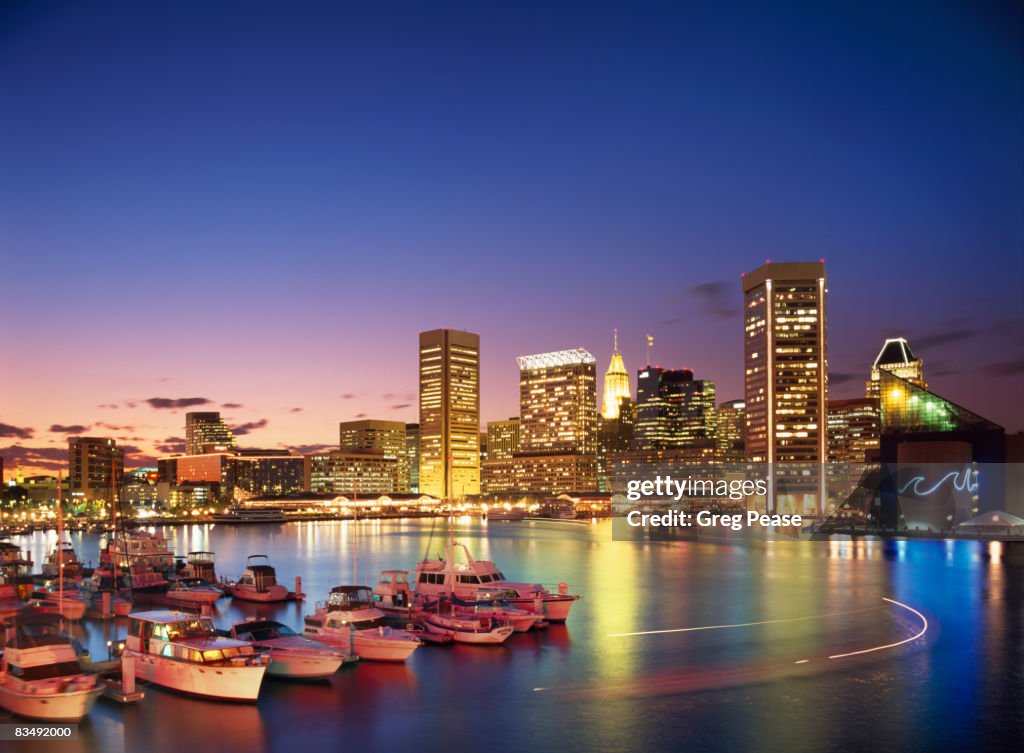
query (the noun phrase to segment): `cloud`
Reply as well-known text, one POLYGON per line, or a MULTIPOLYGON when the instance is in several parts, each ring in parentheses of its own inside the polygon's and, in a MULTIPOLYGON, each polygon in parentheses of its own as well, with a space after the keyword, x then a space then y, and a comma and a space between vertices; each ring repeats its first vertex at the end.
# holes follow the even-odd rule
POLYGON ((950 329, 933 333, 928 335, 916 336, 910 340, 911 347, 916 351, 922 351, 930 347, 944 345, 969 339, 977 335, 978 331, 975 329, 950 329))
POLYGON ((34 433, 33 429, 26 427, 18 427, 6 424, 0 423, 0 438, 7 438, 28 439, 33 437, 34 433))
POLYGON ((381 396, 383 400, 388 401, 397 398, 397 395, 394 393, 385 393, 381 396))
POLYGON ((201 397, 181 398, 171 399, 173 398, 154 397, 145 400, 153 409, 177 409, 205 405, 213 402, 207 398, 201 397))
POLYGON ((830 386, 838 386, 855 380, 859 375, 849 372, 840 372, 830 371, 828 375, 828 381, 830 386))
POLYGON ((365 413, 359 413, 355 415, 355 418, 358 419, 364 418, 368 415, 365 413))
POLYGON ((289 412, 294 413, 298 413, 303 411, 303 408, 299 407, 293 407, 295 408, 291 408, 289 412))
POLYGON ((242 404, 229 402, 227 403, 222 403, 220 408, 227 409, 240 409, 244 407, 242 404))
POLYGON ((984 368, 984 372, 991 376, 999 377, 1016 376, 1024 373, 1024 357, 1015 359, 993 363, 984 368))
POLYGON ((26 447, 16 444, 0 449, 0 457, 4 457, 5 467, 11 467, 17 465, 22 465, 56 471, 66 467, 68 458, 68 452, 66 448, 50 447, 26 447))
POLYGON ((79 425, 68 425, 54 424, 49 427, 49 431, 55 433, 70 434, 68 435, 77 434, 81 434, 88 430, 89 426, 79 425))
POLYGON ((103 422, 100 422, 95 425, 115 433, 134 432, 137 427, 130 425, 115 425, 103 422))
POLYGON ((250 433, 251 431, 265 427, 269 423, 267 419, 260 419, 259 421, 244 423, 230 428, 235 436, 242 436, 250 433))
POLYGON ((392 410, 399 410, 410 407, 412 405, 409 403, 401 403, 397 404, 394 404, 390 406, 392 410))
POLYGON ((352 393, 345 393, 341 395, 341 398, 345 400, 349 400, 353 399, 357 396, 356 395, 352 393))
POLYGON ((120 405, 113 403, 106 403, 104 404, 98 404, 97 407, 103 409, 119 409, 120 405))
POLYGON ((181 437, 173 436, 161 441, 155 443, 155 447, 158 452, 166 454, 176 454, 184 453, 185 449, 185 439, 181 437))
POLYGON ((723 319, 736 317, 741 312, 740 297, 740 291, 736 283, 718 280, 701 283, 687 288, 680 294, 675 297, 675 301, 695 302, 702 312, 713 317, 723 319))
POLYGON ((300 445, 293 445, 287 449, 295 450, 301 454, 310 454, 324 452, 331 450, 337 449, 337 445, 323 444, 302 444, 300 445))

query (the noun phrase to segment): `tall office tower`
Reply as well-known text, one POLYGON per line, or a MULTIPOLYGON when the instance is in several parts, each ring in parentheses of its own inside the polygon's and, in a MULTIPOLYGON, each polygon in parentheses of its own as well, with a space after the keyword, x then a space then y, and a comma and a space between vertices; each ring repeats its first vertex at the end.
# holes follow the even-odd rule
POLYGON ((520 369, 521 451, 526 453, 562 454, 566 453, 597 454, 596 361, 590 353, 581 349, 518 357, 517 361, 520 369))
POLYGON ((694 380, 692 371, 686 369, 670 370, 649 366, 638 372, 637 415, 632 447, 637 450, 650 450, 713 446, 717 430, 714 383, 709 380, 694 380))
POLYGON ((734 400, 719 404, 717 412, 717 431, 716 442, 718 459, 724 463, 738 463, 744 461, 745 405, 744 400, 734 400))
POLYGON ((339 423, 339 449, 347 452, 381 451, 387 456, 396 458, 398 465, 397 487, 388 491, 404 493, 408 491, 408 475, 406 437, 406 427, 404 422, 366 419, 339 423))
POLYGON ((110 502, 116 497, 115 487, 120 489, 124 473, 124 449, 117 446, 116 441, 108 438, 88 437, 74 437, 69 440, 69 485, 71 496, 89 501, 102 500, 110 502))
POLYGON ((479 442, 481 464, 488 459, 488 436, 486 431, 480 433, 479 442))
POLYGON ((747 421, 745 448, 747 461, 775 464, 774 480, 778 481, 788 473, 803 480, 803 487, 794 481, 783 487, 770 484, 768 503, 773 512, 824 513, 825 465, 827 458, 827 368, 826 275, 823 261, 802 263, 767 263, 743 277, 744 306, 745 398, 747 421), (805 463, 805 468, 782 470, 780 464, 805 463), (775 490, 787 492, 785 498, 776 497, 775 490), (813 473, 807 465, 818 464, 813 473), (809 484, 808 476, 816 481, 809 484))
POLYGON ((513 454, 520 451, 520 417, 512 417, 505 421, 493 421, 487 423, 487 437, 488 459, 494 460, 511 458, 513 454))
POLYGON ((625 368, 623 360, 617 349, 617 328, 613 336, 613 352, 609 366, 605 374, 603 403, 602 404, 601 417, 605 419, 616 419, 619 414, 620 403, 623 399, 627 400, 631 399, 629 376, 625 368))
POLYGON ((876 399, 880 397, 880 387, 881 371, 885 370, 911 383, 924 389, 929 388, 923 376, 923 360, 914 356, 906 339, 902 338, 890 338, 885 341, 872 366, 869 378, 866 383, 866 397, 876 399))
POLYGON ((413 423, 409 423, 405 425, 406 433, 406 455, 407 477, 407 488, 409 492, 419 492, 419 454, 420 428, 419 424, 413 423))
POLYGON ((842 463, 861 464, 875 460, 879 452, 881 429, 879 398, 855 398, 842 400, 830 400, 828 404, 828 437, 829 461, 842 463))
POLYGON ((420 333, 419 341, 420 391, 420 459, 419 484, 421 492, 448 499, 480 493, 479 418, 479 335, 450 329, 439 329, 420 333))
POLYGON ((228 450, 236 448, 236 441, 230 429, 223 420, 219 412, 187 412, 185 431, 186 435, 185 454, 190 455, 199 455, 215 447, 228 450))
POLYGON ((610 465, 618 455, 629 451, 633 444, 636 418, 636 406, 629 397, 618 397, 614 417, 598 416, 598 490, 603 491, 610 491, 609 478, 610 465))

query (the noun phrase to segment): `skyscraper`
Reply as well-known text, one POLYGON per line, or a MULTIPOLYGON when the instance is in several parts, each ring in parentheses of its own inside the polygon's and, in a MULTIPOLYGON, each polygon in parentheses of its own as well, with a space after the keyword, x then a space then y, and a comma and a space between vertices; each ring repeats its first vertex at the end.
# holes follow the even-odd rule
POLYGON ((597 454, 596 373, 596 361, 590 353, 582 349, 577 349, 521 357, 517 359, 520 370, 521 446, 522 452, 556 454, 564 453, 597 454))
POLYGON ((520 417, 512 417, 505 421, 492 421, 487 423, 488 449, 488 459, 507 459, 520 450, 520 417))
POLYGON ((631 399, 629 376, 625 368, 623 360, 617 349, 617 328, 613 336, 613 352, 608 369, 605 374, 604 392, 601 415, 604 419, 618 419, 620 408, 620 403, 623 399, 627 400, 631 399))
POLYGON ((221 417, 220 412, 187 412, 186 417, 185 434, 186 432, 185 455, 197 455, 202 454, 214 447, 225 449, 235 449, 236 441, 230 429, 221 417))
POLYGON ((351 452, 370 451, 382 451, 386 456, 393 457, 397 460, 398 467, 397 486, 388 492, 408 492, 408 475, 406 437, 406 427, 405 422, 365 419, 339 423, 339 450, 351 452))
POLYGON ((743 400, 733 400, 719 404, 717 412, 717 431, 716 442, 718 459, 724 463, 734 463, 743 462, 745 455, 744 448, 745 420, 745 404, 743 400))
POLYGON ((922 359, 916 358, 910 348, 909 344, 905 338, 890 338, 885 341, 871 368, 869 378, 866 383, 866 397, 879 399, 880 393, 881 371, 887 371, 917 386, 927 389, 928 385, 924 378, 922 359))
POLYGON ((419 424, 413 423, 405 424, 406 437, 407 488, 409 492, 419 492, 419 452, 420 430, 419 424))
POLYGON ((709 380, 694 380, 692 371, 687 369, 669 370, 650 365, 638 373, 637 416, 632 448, 639 450, 682 448, 714 445, 717 428, 715 413, 715 384, 709 380))
POLYGON ((121 487, 124 471, 124 449, 117 446, 116 441, 110 438, 88 437, 74 437, 69 440, 69 488, 72 497, 88 501, 103 500, 110 502, 114 501, 116 494, 115 488, 121 487))
POLYGON ((479 335, 450 329, 439 329, 420 333, 419 343, 420 391, 420 435, 419 486, 421 492, 448 499, 465 495, 476 494, 480 492, 479 419, 479 335))
POLYGON ((745 399, 747 422, 745 450, 748 461, 776 464, 775 480, 787 473, 778 468, 780 463, 818 464, 812 476, 817 484, 808 484, 807 467, 795 472, 804 480, 802 488, 791 484, 786 487, 793 495, 781 500, 769 493, 769 505, 776 511, 789 506, 796 513, 823 511, 827 452, 826 400, 827 395, 826 278, 823 262, 767 263, 743 277, 744 307, 745 399))

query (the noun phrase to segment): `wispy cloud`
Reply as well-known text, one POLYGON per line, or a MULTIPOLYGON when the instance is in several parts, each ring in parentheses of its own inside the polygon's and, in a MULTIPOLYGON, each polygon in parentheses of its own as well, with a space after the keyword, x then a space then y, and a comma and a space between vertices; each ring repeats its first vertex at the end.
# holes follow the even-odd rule
POLYGON ((49 427, 49 431, 55 433, 59 433, 73 435, 81 434, 89 430, 89 426, 81 425, 68 425, 54 424, 49 427))
POLYGON ((266 427, 269 423, 267 419, 259 419, 261 420, 240 424, 230 428, 235 436, 242 436, 248 434, 254 430, 266 427))
POLYGON ((33 429, 26 427, 21 427, 0 423, 0 438, 7 438, 28 439, 33 437, 34 433, 33 429))
POLYGON ((145 400, 145 402, 155 409, 178 409, 206 405, 212 402, 209 398, 201 397, 175 398, 153 397, 145 400))

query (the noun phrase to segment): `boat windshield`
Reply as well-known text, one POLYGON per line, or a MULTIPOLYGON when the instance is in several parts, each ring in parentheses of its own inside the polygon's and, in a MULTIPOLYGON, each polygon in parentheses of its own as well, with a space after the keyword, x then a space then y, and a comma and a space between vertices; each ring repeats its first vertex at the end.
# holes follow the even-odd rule
POLYGON ((196 637, 205 637, 216 635, 216 631, 211 622, 204 619, 194 619, 171 623, 154 625, 153 637, 169 640, 196 637))
POLYGON ((265 622, 252 625, 241 625, 235 628, 235 632, 239 637, 246 636, 246 640, 261 641, 284 637, 295 636, 296 634, 292 629, 280 623, 274 622, 265 622))
POLYGON ((25 681, 41 680, 82 674, 82 669, 77 661, 68 661, 27 667, 19 667, 12 664, 8 664, 8 673, 25 681))
POLYGON ((373 606, 374 600, 373 593, 369 588, 363 587, 338 587, 330 593, 328 601, 328 609, 359 609, 373 606))

